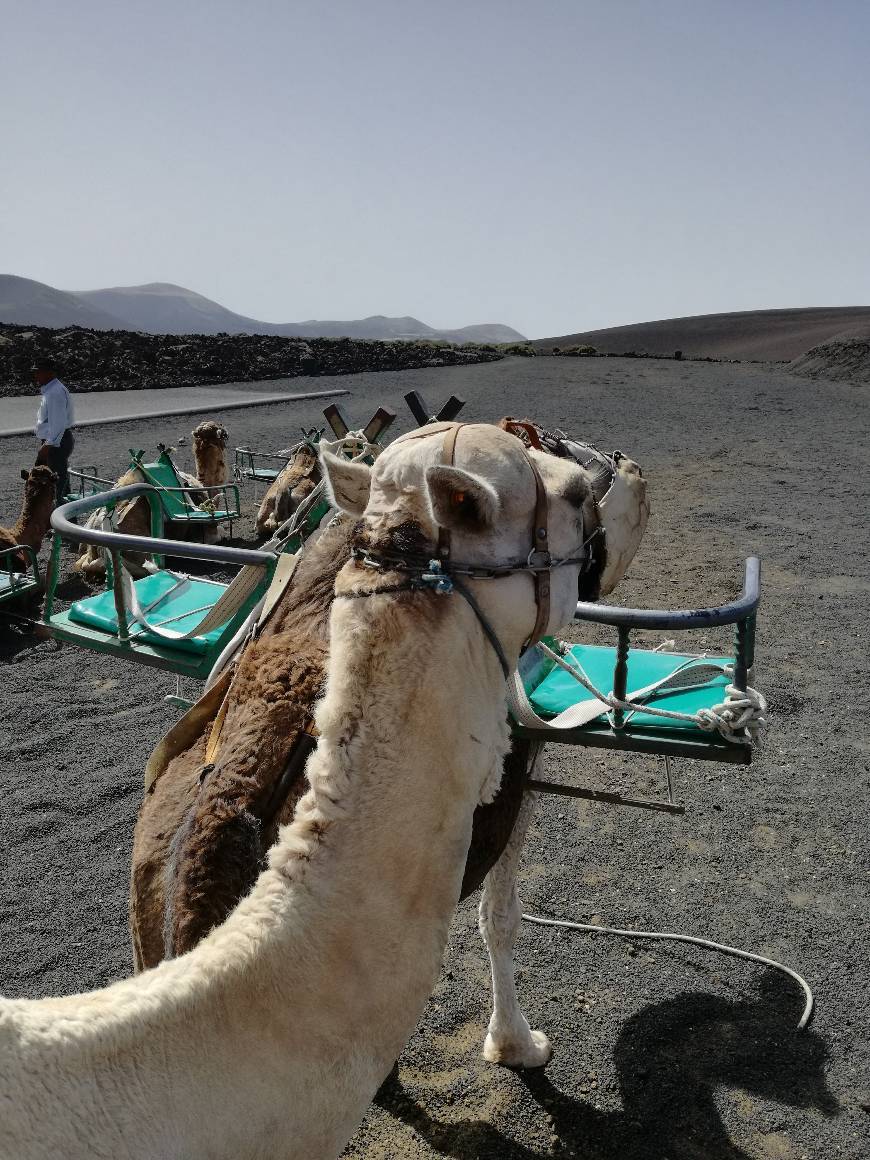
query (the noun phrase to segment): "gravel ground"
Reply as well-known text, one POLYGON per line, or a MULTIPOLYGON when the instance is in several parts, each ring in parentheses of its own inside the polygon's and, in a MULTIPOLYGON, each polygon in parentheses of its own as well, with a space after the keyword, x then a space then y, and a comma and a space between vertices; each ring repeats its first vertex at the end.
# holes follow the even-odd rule
MULTIPOLYGON (((752 768, 681 761, 676 776, 688 812, 675 818, 550 796, 542 802, 521 870, 526 908, 573 919, 696 933, 778 958, 804 973, 816 989, 817 1014, 808 1032, 793 1031, 802 1005, 797 989, 777 973, 700 950, 524 927, 517 952, 521 993, 531 1022, 551 1034, 556 1054, 546 1070, 520 1074, 486 1065, 478 1054, 489 1012, 487 959, 476 930, 475 898, 459 907, 439 984, 410 1043, 346 1153, 353 1157, 532 1158, 563 1155, 605 1160, 787 1160, 870 1156, 867 963, 867 797, 870 744, 860 708, 867 705, 867 632, 870 586, 862 541, 867 509, 867 390, 855 384, 807 381, 771 366, 540 358, 461 368, 342 377, 353 394, 340 402, 354 421, 365 421, 380 402, 404 413, 400 394, 413 387, 438 403, 452 391, 468 398, 464 419, 527 414, 639 459, 650 480, 653 514, 643 548, 618 597, 626 604, 668 607, 717 602, 737 595, 745 555, 758 552, 763 562, 763 605, 759 623, 758 683, 770 697, 772 725, 752 768)), ((171 677, 0 629, 2 872, 0 883, 0 987, 6 995, 42 996, 97 987, 130 971, 125 904, 131 837, 146 756, 176 715, 161 699, 171 677)), ((660 759, 550 746, 544 763, 547 776, 648 792, 662 781, 660 759)), ((130 446, 151 447, 190 431, 193 422, 173 418, 82 431, 75 459, 119 470, 130 446)), ((299 426, 316 423, 319 405, 309 402, 226 413, 232 442, 268 448, 289 444, 299 426)), ((0 514, 14 516, 19 501, 18 468, 32 461, 34 441, 11 438, 0 443, 0 514)), ((699 647, 719 648, 725 636, 694 635, 699 647)), ((235 529, 238 541, 252 540, 251 518, 235 529)), ((83 586, 71 577, 62 590, 71 599, 83 586)))

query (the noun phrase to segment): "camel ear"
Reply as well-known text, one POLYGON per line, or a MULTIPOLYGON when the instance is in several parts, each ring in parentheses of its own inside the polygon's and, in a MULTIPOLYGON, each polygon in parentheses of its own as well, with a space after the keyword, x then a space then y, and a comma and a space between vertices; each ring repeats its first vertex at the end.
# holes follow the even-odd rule
POLYGON ((368 502, 371 483, 371 469, 367 464, 335 455, 322 448, 320 456, 326 490, 332 503, 340 510, 357 517, 363 514, 368 502))
POLYGON ((440 527, 471 532, 483 532, 493 527, 500 511, 500 503, 497 493, 483 478, 457 467, 442 465, 428 467, 426 474, 426 479, 435 520, 440 527))

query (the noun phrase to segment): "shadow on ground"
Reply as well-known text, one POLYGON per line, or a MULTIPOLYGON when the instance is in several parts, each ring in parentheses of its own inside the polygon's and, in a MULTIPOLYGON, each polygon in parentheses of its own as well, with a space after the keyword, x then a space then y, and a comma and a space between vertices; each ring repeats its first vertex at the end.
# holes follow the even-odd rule
MULTIPOLYGON (((700 993, 686 993, 644 1009, 626 1023, 614 1050, 623 1108, 616 1112, 601 1112, 589 1103, 570 1097, 552 1084, 543 1068, 519 1074, 531 1097, 552 1120, 555 1154, 589 1160, 751 1160, 750 1154, 730 1137, 713 1097, 718 1088, 739 1089, 752 1096, 798 1108, 814 1109, 830 1117, 839 1111, 823 1077, 828 1055, 821 1039, 812 1029, 796 1031, 798 1012, 775 983, 754 1000, 735 1001, 700 993)), ((462 1160, 472 1157, 505 1160, 541 1160, 554 1154, 552 1150, 538 1151, 520 1144, 486 1121, 440 1122, 405 1091, 395 1071, 379 1091, 376 1101, 386 1112, 410 1125, 440 1155, 462 1160)))

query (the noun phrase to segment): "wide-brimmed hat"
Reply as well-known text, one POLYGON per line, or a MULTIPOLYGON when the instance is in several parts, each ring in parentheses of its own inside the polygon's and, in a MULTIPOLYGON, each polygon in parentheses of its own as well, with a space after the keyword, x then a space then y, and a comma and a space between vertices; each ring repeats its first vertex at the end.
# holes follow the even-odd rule
POLYGON ((60 369, 59 365, 55 360, 48 358, 43 358, 35 361, 31 368, 31 374, 41 371, 55 375, 60 374, 60 369))

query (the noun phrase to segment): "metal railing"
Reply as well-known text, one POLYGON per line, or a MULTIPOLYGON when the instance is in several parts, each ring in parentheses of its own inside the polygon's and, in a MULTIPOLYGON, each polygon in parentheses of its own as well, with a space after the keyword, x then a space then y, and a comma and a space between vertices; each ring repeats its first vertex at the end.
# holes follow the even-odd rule
MULTIPOLYGON (((283 454, 279 452, 265 453, 242 447, 236 447, 234 451, 233 475, 239 482, 244 478, 255 480, 259 478, 257 474, 257 465, 256 461, 263 460, 278 462, 284 467, 293 459, 293 454, 283 454)), ((261 478, 260 482, 266 482, 265 478, 261 478)))
POLYGON ((97 494, 110 490, 114 487, 114 481, 97 476, 97 469, 95 465, 87 465, 80 469, 68 468, 68 472, 71 488, 75 482, 80 499, 90 495, 97 494))
POLYGON ((154 534, 155 530, 163 528, 163 509, 159 501, 160 489, 149 484, 139 483, 73 501, 56 508, 51 517, 51 526, 57 537, 93 545, 112 551, 132 551, 159 556, 172 555, 183 558, 238 565, 271 563, 275 553, 213 544, 202 544, 166 539, 154 534), (139 536, 78 525, 72 522, 76 518, 103 507, 112 510, 119 504, 144 495, 149 504, 152 516, 152 536, 139 536))
POLYGON ((13 547, 0 549, 0 573, 9 577, 9 586, 3 590, 3 598, 8 599, 32 588, 34 584, 39 585, 41 581, 36 551, 30 545, 17 545, 13 547), (24 571, 14 568, 15 557, 24 556, 26 560, 24 571), (32 580, 28 573, 28 568, 32 573, 32 580))
MULTIPOLYGON (((745 559, 743 591, 737 600, 719 606, 686 610, 647 610, 578 602, 574 619, 617 627, 618 639, 612 689, 615 697, 623 701, 626 695, 627 667, 630 644, 630 632, 633 628, 681 631, 735 624, 735 657, 733 683, 737 689, 745 690, 754 661, 756 612, 760 602, 760 561, 757 556, 745 559)), ((613 710, 613 728, 621 729, 624 714, 622 708, 613 710)))

